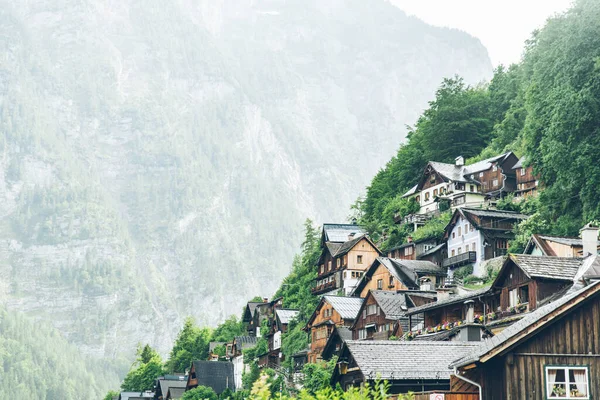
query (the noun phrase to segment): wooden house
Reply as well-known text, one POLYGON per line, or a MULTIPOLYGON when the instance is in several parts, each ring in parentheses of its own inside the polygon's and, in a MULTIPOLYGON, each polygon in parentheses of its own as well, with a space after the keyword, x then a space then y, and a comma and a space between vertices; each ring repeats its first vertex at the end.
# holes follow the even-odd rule
POLYGON ((247 331, 247 336, 255 336, 260 335, 260 325, 255 326, 254 321, 254 314, 255 310, 258 305, 268 303, 268 299, 264 299, 264 301, 254 302, 248 302, 244 310, 242 321, 247 331))
POLYGON ((340 293, 346 295, 350 293, 354 288, 366 269, 372 264, 374 260, 382 254, 381 252, 368 236, 364 235, 350 236, 348 241, 342 243, 330 242, 326 242, 318 262, 318 274, 316 280, 316 286, 312 289, 312 293, 316 295, 329 294, 336 294, 340 293))
POLYGON ((205 386, 210 387, 218 394, 223 393, 228 387, 232 392, 236 390, 234 375, 234 368, 233 363, 220 361, 193 361, 189 373, 186 387, 186 391, 191 390, 198 386, 205 386))
POLYGON ((452 362, 450 366, 456 371, 451 379, 452 391, 469 391, 479 394, 480 400, 529 399, 535 400, 558 399, 600 399, 600 294, 600 282, 596 281, 589 285, 573 290, 565 296, 538 309, 491 339, 484 342, 469 354, 452 362))
POLYGON ((390 258, 410 260, 414 260, 418 259, 421 255, 427 252, 438 245, 435 239, 424 239, 417 241, 413 241, 411 236, 409 236, 406 243, 390 248, 387 252, 387 257, 390 258))
POLYGON ((405 312, 414 305, 411 299, 412 295, 415 295, 421 299, 424 295, 427 301, 431 302, 435 301, 435 297, 428 292, 424 293, 416 293, 409 291, 402 291, 396 292, 371 290, 368 293, 351 328, 353 340, 386 340, 393 336, 399 336, 408 331, 409 319, 405 312))
POLYGON ((184 393, 185 393, 185 388, 169 388, 169 389, 165 398, 167 400, 175 400, 180 399, 182 398, 184 393))
POLYGON ((502 197, 507 193, 515 192, 516 186, 516 179, 515 172, 512 168, 519 160, 511 151, 503 154, 466 166, 462 156, 457 157, 454 164, 450 164, 430 161, 423 171, 417 185, 402 196, 414 199, 420 206, 420 211, 416 214, 422 216, 419 221, 412 216, 406 216, 396 222, 422 224, 429 217, 440 211, 440 205, 444 202, 449 206, 454 208, 465 207, 477 207, 484 203, 487 198, 495 199, 502 197))
POLYGON ((298 314, 298 310, 282 309, 275 309, 275 313, 268 323, 269 331, 265 337, 268 342, 268 349, 267 353, 259 355, 259 366, 261 367, 278 368, 284 359, 283 353, 281 352, 282 334, 286 332, 289 324, 298 314))
MULTIPOLYGON (((534 234, 529 241, 525 248, 524 254, 551 256, 562 257, 583 257, 583 242, 581 238, 575 237, 564 237, 544 235, 534 234)), ((600 249, 600 241, 597 241, 596 252, 600 249)))
POLYGON ((231 359, 241 356, 244 349, 252 348, 256 345, 258 341, 258 337, 254 336, 236 336, 231 343, 227 343, 226 348, 226 358, 231 359))
POLYGON ((441 266, 443 262, 443 260, 447 258, 447 246, 445 242, 444 242, 417 256, 417 260, 433 262, 431 263, 441 266))
POLYGON ((155 383, 154 396, 154 400, 164 400, 168 399, 167 394, 170 388, 180 388, 185 390, 187 383, 187 376, 182 374, 178 375, 167 375, 157 378, 155 383))
POLYGON ((155 394, 149 391, 142 392, 136 391, 138 392, 121 392, 118 397, 118 400, 145 400, 152 399, 154 395, 155 394))
MULTIPOLYGON (((564 295, 573 285, 580 271, 587 265, 583 259, 518 255, 509 255, 491 286, 464 295, 439 298, 437 302, 410 309, 406 313, 409 317, 422 314, 423 326, 416 334, 421 335, 429 335, 452 329, 461 324, 474 323, 484 324, 487 330, 496 334, 537 308, 564 295)), ((411 330, 415 325, 411 323, 411 330)))
POLYGON ((526 166, 524 156, 512 167, 515 173, 517 187, 514 193, 516 199, 522 199, 531 196, 537 196, 539 184, 539 174, 535 174, 533 170, 533 166, 531 165, 526 166))
POLYGON ((335 326, 332 331, 322 352, 321 357, 324 360, 328 361, 335 356, 339 356, 339 353, 344 343, 349 340, 352 340, 352 331, 348 327, 342 326, 335 326))
POLYGON ((469 264, 473 266, 473 274, 477 276, 484 276, 486 272, 480 267, 484 261, 507 254, 509 243, 514 237, 513 228, 520 222, 526 219, 526 215, 513 212, 488 209, 461 208, 456 210, 445 230, 444 239, 447 244, 447 258, 443 260, 442 266, 448 268, 451 275, 455 269, 469 264))
POLYGON ((389 381, 389 394, 394 395, 411 391, 446 390, 450 389, 450 376, 452 371, 448 366, 453 360, 474 350, 478 344, 455 342, 410 342, 406 341, 375 340, 371 341, 347 341, 342 348, 339 358, 331 379, 331 383, 334 387, 339 383, 344 390, 354 387, 359 387, 366 383, 372 383, 377 379, 389 381))
POLYGON ((311 340, 310 350, 308 354, 308 363, 315 363, 321 359, 321 355, 335 326, 343 326, 350 327, 353 323, 363 302, 362 298, 336 296, 323 296, 320 301, 303 330, 309 332, 311 340))
POLYGON ((435 288, 443 285, 446 274, 445 269, 428 261, 418 260, 408 260, 392 259, 384 257, 380 257, 368 268, 352 293, 353 296, 362 297, 366 297, 370 290, 384 290, 388 291, 409 290, 435 290, 435 288))

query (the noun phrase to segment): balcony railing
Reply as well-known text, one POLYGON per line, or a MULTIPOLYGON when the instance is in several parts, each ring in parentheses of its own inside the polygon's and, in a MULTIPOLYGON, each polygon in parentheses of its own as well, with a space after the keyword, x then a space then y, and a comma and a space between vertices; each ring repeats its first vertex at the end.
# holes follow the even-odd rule
POLYGON ((311 290, 312 294, 315 294, 320 293, 324 291, 332 290, 336 288, 336 282, 334 281, 330 282, 328 282, 317 286, 311 290))
POLYGON ((443 260, 442 262, 442 266, 451 268, 460 266, 476 262, 477 257, 476 252, 468 252, 462 253, 457 255, 443 260))
POLYGON ((423 224, 432 218, 440 214, 440 210, 436 210, 421 214, 410 214, 406 216, 402 216, 399 212, 394 214, 394 222, 397 224, 401 223, 402 224, 423 224))

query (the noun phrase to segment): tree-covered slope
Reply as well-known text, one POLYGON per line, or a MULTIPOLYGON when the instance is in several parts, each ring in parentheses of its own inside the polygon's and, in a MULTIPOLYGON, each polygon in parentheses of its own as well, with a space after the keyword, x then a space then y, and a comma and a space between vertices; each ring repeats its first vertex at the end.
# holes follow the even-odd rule
POLYGON ((123 350, 131 356, 137 342, 151 343, 163 352, 169 348, 185 315, 194 315, 200 325, 213 324, 233 312, 257 292, 269 296, 288 271, 295 244, 301 239, 301 223, 308 215, 319 220, 344 219, 347 207, 404 136, 404 125, 416 117, 443 77, 460 73, 472 84, 487 77, 491 67, 485 50, 477 40, 457 31, 430 27, 381 0, 299 1, 123 1, 79 0, 19 2, 0 0, 0 285, 0 299, 8 307, 51 322, 70 340, 89 354, 118 358, 123 350))

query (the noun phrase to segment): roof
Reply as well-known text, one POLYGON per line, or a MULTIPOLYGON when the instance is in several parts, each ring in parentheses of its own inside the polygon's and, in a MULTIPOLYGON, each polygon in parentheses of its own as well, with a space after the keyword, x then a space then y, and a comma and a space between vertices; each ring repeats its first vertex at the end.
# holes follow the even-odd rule
POLYGON ((253 316, 256 308, 259 304, 265 304, 262 302, 248 302, 245 310, 244 311, 243 321, 245 322, 249 322, 250 321, 246 316, 249 311, 250 315, 249 316, 250 320, 253 316))
POLYGON ((446 243, 444 242, 417 256, 417 258, 423 258, 427 256, 431 255, 435 253, 446 246, 446 243))
POLYGON ((435 243, 437 241, 435 239, 429 238, 424 238, 422 239, 413 241, 400 244, 395 246, 388 249, 388 252, 391 251, 395 250, 400 249, 418 244, 424 243, 431 242, 435 243))
POLYGON ((185 391, 185 388, 170 388, 168 393, 170 397, 168 398, 173 399, 180 399, 185 391))
POLYGON ((525 162, 525 158, 523 155, 518 161, 512 168, 513 169, 523 168, 523 166, 525 162))
POLYGON ((361 227, 357 225, 353 224, 339 224, 327 223, 323 225, 323 238, 324 242, 344 242, 348 241, 349 235, 353 233, 359 235, 366 234, 366 231, 361 227))
POLYGON ((521 254, 511 254, 509 258, 531 278, 535 277, 540 278, 562 280, 573 280, 583 263, 583 259, 579 258, 556 257, 527 255, 521 254))
POLYGON ((387 291, 372 291, 370 292, 380 307, 387 319, 398 319, 403 316, 407 310, 408 306, 407 305, 405 293, 401 292, 400 293, 387 291))
POLYGON ((322 351, 321 356, 324 360, 329 360, 335 353, 340 347, 336 348, 338 344, 343 343, 347 341, 352 340, 352 332, 349 328, 340 326, 335 326, 331 334, 330 334, 322 351))
POLYGON ((458 367, 470 364, 479 361, 486 362, 482 358, 491 352, 507 344, 517 344, 516 339, 531 335, 544 326, 552 322, 558 317, 593 294, 596 294, 600 289, 600 281, 591 284, 568 295, 537 309, 519 321, 508 327, 497 335, 483 342, 471 352, 465 356, 456 358, 452 363, 451 367, 458 367), (558 314, 551 318, 545 318, 555 311, 559 311, 558 314), (570 303, 579 298, 579 302, 570 303))
POLYGON ((337 242, 328 242, 327 241, 326 246, 328 250, 331 255, 335 255, 343 243, 337 242))
POLYGON ((412 308, 407 312, 407 315, 412 315, 424 312, 430 310, 454 304, 463 302, 468 300, 473 299, 486 294, 490 291, 490 287, 486 287, 481 289, 473 291, 467 294, 461 295, 450 296, 447 298, 431 303, 423 305, 418 307, 412 308))
POLYGON ((402 267, 405 267, 414 272, 417 273, 431 274, 435 275, 446 276, 447 274, 446 270, 440 266, 429 261, 425 260, 414 260, 394 259, 390 259, 391 262, 402 267))
POLYGON ((489 158, 475 163, 464 167, 465 169, 464 173, 465 175, 474 173, 484 171, 492 167, 492 163, 497 162, 502 162, 510 156, 513 152, 508 152, 489 158))
POLYGON ((238 347, 241 343, 243 349, 254 347, 258 341, 258 338, 254 336, 237 336, 233 339, 238 347))
MULTIPOLYGON (((337 252, 332 254, 335 257, 346 254, 347 253, 357 244, 361 241, 361 240, 366 239, 370 241, 367 236, 363 234, 363 235, 356 236, 354 239, 348 240, 341 244, 338 249, 337 252)), ((374 243, 373 246, 375 247, 374 243)))
POLYGON ((447 365, 460 354, 466 355, 479 345, 477 344, 462 342, 413 342, 384 340, 386 341, 347 341, 342 352, 348 350, 367 381, 368 380, 380 379, 391 380, 449 380, 452 371, 447 365))
POLYGON ((182 377, 182 379, 172 380, 163 379, 159 380, 160 390, 162 395, 166 398, 166 395, 170 388, 181 388, 185 389, 187 385, 187 377, 182 377))
POLYGON ((119 400, 132 400, 135 398, 150 398, 154 397, 154 393, 142 392, 136 391, 138 392, 121 392, 119 396, 119 400))
POLYGON ((230 388, 231 390, 235 390, 234 370, 233 363, 221 361, 193 361, 193 365, 198 383, 199 386, 206 386, 210 387, 218 394, 222 393, 226 388, 230 388))
POLYGON ((327 295, 322 298, 329 303, 340 315, 342 319, 355 319, 360 309, 364 299, 360 298, 353 297, 333 296, 327 295))
POLYGON ((416 193, 418 186, 419 185, 415 185, 405 193, 401 196, 403 197, 407 197, 416 193))
POLYGON ((505 211, 501 210, 491 209, 469 208, 465 207, 460 209, 464 212, 469 213, 475 215, 479 217, 496 218, 509 219, 526 219, 530 216, 523 214, 518 213, 511 211, 505 211))
POLYGON ((280 324, 287 324, 298 315, 299 311, 298 310, 284 309, 277 309, 276 311, 276 315, 279 320, 280 324))

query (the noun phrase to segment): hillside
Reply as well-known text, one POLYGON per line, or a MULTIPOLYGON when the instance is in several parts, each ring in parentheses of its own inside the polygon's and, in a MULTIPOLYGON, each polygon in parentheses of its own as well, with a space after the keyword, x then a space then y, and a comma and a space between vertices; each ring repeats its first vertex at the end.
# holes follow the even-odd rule
POLYGON ((286 274, 306 215, 319 220, 345 219, 345 210, 405 134, 404 125, 415 120, 443 77, 458 74, 475 84, 492 73, 486 51, 476 39, 456 31, 430 27, 381 0, 367 3, 361 0, 314 1, 207 1, 195 2, 67 0, 57 3, 45 0, 21 4, 0 0, 0 132, 0 301, 10 309, 53 324, 71 342, 88 354, 109 358, 131 356, 137 342, 150 342, 163 352, 169 348, 184 316, 193 314, 199 323, 213 325, 238 310, 244 301, 258 293, 269 295, 286 274))

